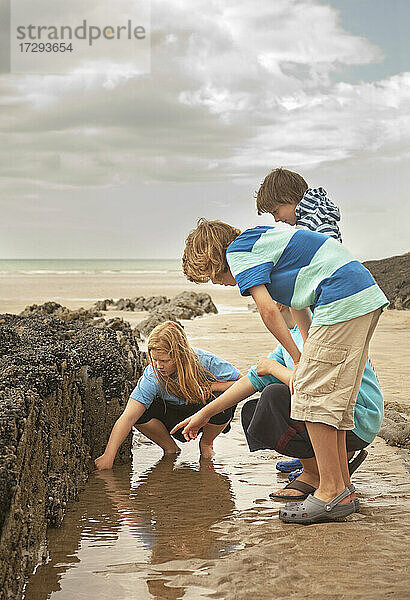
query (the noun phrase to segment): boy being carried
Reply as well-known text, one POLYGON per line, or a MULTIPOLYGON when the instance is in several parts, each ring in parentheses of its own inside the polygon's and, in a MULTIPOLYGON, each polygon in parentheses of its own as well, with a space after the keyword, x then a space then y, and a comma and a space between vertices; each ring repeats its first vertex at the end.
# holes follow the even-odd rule
POLYGON ((342 242, 342 238, 338 225, 340 214, 338 207, 326 196, 326 192, 322 187, 311 189, 302 176, 294 172, 281 168, 277 168, 267 175, 258 193, 256 203, 258 214, 267 213, 272 214, 276 222, 281 221, 292 225, 296 225, 328 235, 342 242))
MULTIPOLYGON (((339 229, 340 213, 338 207, 331 202, 326 196, 326 192, 322 187, 314 189, 309 188, 304 178, 297 173, 283 168, 276 168, 267 175, 257 195, 256 207, 259 215, 266 212, 272 214, 276 222, 283 222, 323 233, 342 242, 341 233, 339 229)), ((296 473, 300 473, 301 463, 295 460, 291 461, 278 461, 277 470, 287 472, 299 469, 296 473)))

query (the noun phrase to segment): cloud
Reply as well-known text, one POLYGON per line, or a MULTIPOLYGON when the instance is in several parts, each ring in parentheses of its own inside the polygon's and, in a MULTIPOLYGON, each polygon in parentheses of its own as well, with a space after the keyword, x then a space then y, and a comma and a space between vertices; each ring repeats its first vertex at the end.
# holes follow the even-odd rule
MULTIPOLYGON (((380 158, 407 143, 410 130, 407 113, 410 90, 409 74, 396 75, 382 82, 352 84, 334 81, 332 75, 340 66, 364 64, 381 59, 381 51, 362 37, 353 36, 341 28, 337 11, 314 0, 247 0, 242 2, 198 0, 194 10, 187 10, 185 0, 157 0, 153 2, 152 74, 131 78, 127 64, 119 64, 115 75, 101 76, 78 72, 67 76, 8 76, 0 80, 2 146, 0 156, 7 180, 53 189, 92 186, 113 186, 132 181, 182 181, 255 180, 270 167, 281 164, 298 168, 313 168, 323 163, 345 160, 366 151, 380 158)), ((81 11, 78 3, 69 9, 81 11)))

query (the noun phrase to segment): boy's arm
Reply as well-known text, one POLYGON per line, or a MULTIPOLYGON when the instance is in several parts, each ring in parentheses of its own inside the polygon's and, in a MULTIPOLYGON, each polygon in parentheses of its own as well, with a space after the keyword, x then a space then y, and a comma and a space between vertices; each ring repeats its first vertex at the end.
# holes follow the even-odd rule
POLYGON ((211 390, 214 392, 224 392, 228 389, 238 380, 242 377, 242 374, 239 374, 239 376, 236 380, 220 381, 215 381, 211 383, 211 390))
POLYGON ((258 308, 261 318, 268 329, 291 356, 295 364, 299 362, 301 354, 291 335, 287 326, 275 302, 269 294, 264 284, 248 288, 258 308))
POLYGON ((180 429, 184 428, 182 432, 184 436, 188 441, 197 437, 199 429, 206 425, 211 417, 234 405, 255 393, 255 389, 249 381, 248 377, 244 376, 233 384, 232 386, 217 398, 205 406, 192 416, 179 423, 171 430, 171 434, 180 429))
POLYGON ((290 308, 291 313, 301 333, 304 343, 305 343, 308 336, 308 332, 312 321, 310 309, 306 308, 306 309, 297 310, 297 309, 290 308))
POLYGON ((120 417, 117 420, 113 427, 104 454, 94 460, 97 470, 111 469, 117 452, 121 444, 127 436, 135 422, 140 418, 147 408, 142 403, 130 398, 129 399, 127 405, 120 417))
POLYGON ((272 375, 277 379, 289 386, 289 382, 293 371, 280 363, 274 359, 262 357, 257 362, 257 375, 260 376, 272 375))

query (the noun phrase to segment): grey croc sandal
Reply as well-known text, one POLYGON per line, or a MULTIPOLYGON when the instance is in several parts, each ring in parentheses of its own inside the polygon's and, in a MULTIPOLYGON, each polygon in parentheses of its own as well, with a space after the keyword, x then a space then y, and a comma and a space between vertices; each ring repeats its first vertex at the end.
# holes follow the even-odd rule
POLYGON ((274 492, 268 495, 270 498, 276 501, 291 501, 298 502, 302 501, 307 498, 309 494, 314 494, 316 488, 298 479, 296 479, 285 486, 283 489, 293 489, 302 492, 302 494, 297 496, 288 495, 281 495, 274 492))
POLYGON ((311 495, 308 496, 305 501, 298 503, 291 503, 280 509, 279 518, 286 523, 311 524, 329 521, 345 517, 355 512, 356 510, 354 501, 350 501, 349 503, 340 505, 339 503, 346 498, 352 493, 349 488, 345 488, 339 495, 329 502, 325 502, 311 495))

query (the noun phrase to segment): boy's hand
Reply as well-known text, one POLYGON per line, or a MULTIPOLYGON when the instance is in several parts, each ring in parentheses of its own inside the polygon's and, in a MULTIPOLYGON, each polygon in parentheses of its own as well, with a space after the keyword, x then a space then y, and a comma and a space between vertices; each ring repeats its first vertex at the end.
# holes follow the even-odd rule
POLYGON ((271 374, 272 359, 266 358, 267 357, 263 357, 258 359, 256 367, 257 369, 257 374, 258 376, 262 376, 271 374))
POLYGON ((294 384, 294 380, 297 368, 299 364, 300 363, 295 363, 295 365, 291 373, 289 381, 289 385, 288 383, 290 389, 291 395, 293 395, 295 391, 294 384))
POLYGON ((183 428, 182 434, 187 441, 193 440, 197 438, 199 430, 205 425, 207 424, 209 419, 201 415, 201 411, 199 411, 191 417, 189 417, 176 425, 169 433, 172 434, 179 430, 183 428))
POLYGON ((103 470, 112 469, 113 464, 114 460, 104 454, 99 457, 95 459, 94 463, 96 467, 96 470, 100 471, 103 470))

